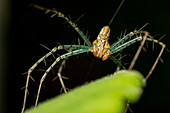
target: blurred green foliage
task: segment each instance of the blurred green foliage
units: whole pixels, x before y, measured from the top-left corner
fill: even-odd
[[[123,70],[115,73],[102,78],[95,81],[93,81],[87,84],[85,84],[70,91],[66,94],[63,94],[59,96],[49,100],[45,102],[40,103],[37,108],[33,108],[26,111],[26,113],[122,113],[125,111],[127,102],[129,103],[133,103],[137,101],[140,97],[143,91],[142,89],[145,85],[145,81],[143,77],[139,72],[135,71],[129,71]]]

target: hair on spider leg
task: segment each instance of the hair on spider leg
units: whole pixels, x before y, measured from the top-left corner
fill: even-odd
[[[90,35],[86,35],[88,40],[90,39]],[[85,46],[86,45],[85,41],[83,45]],[[87,30],[87,32],[88,32],[88,31]]]
[[[50,51],[52,50],[50,49],[46,46],[43,44],[41,44],[39,45],[45,48]]]
[[[29,72],[25,72],[20,75],[27,75],[28,73]],[[35,79],[31,76],[30,77],[35,83]]]
[[[86,37],[89,37],[89,34],[87,29],[86,31],[86,35],[85,33]]]
[[[77,37],[78,41],[78,45],[82,44],[80,43],[80,39],[78,38]]]
[[[64,79],[70,79],[67,77],[61,76],[62,71],[64,66],[65,66],[67,58],[65,58],[60,65],[60,66],[58,70],[57,76],[53,79],[53,81],[57,79],[58,77],[62,86],[62,90],[63,89],[66,94],[67,92],[67,88],[66,88],[64,83],[63,80]],[[69,49],[68,52],[71,52],[72,50],[73,49]]]
[[[77,18],[73,23],[75,23],[81,19],[84,15],[83,13],[82,15]]]
[[[163,39],[166,35],[166,34],[162,35],[158,40],[159,41]]]
[[[45,72],[47,70],[43,69],[37,69],[40,71]]]
[[[37,69],[38,71],[45,72],[47,70],[43,69]],[[55,74],[54,70],[52,70],[52,73]]]
[[[150,23],[147,23],[145,24],[140,28],[137,30],[139,32],[140,31]]]
[[[125,36],[127,31],[127,27],[124,31],[123,36],[124,38]]]
[[[65,87],[66,91],[67,92],[63,91],[66,93],[70,90],[72,89],[66,88]],[[60,90],[60,92],[61,94],[64,89],[63,86]]]
[[[25,72],[20,75],[25,75],[29,73],[27,72]]]
[[[52,50],[43,44],[40,44],[40,46],[41,46],[48,50],[49,51],[50,51]],[[56,59],[54,54],[52,53],[53,58]],[[44,60],[45,60],[45,59],[44,58]]]
[[[68,20],[72,21],[75,25],[76,26],[77,26],[76,22],[81,18],[84,16],[82,15],[75,20],[75,21],[74,23],[71,19],[71,16],[70,15],[66,16],[68,17]],[[67,19],[63,24],[64,24],[68,23]],[[73,25],[71,25],[69,23],[68,28],[69,28]]]
[[[52,81],[56,80],[60,75],[61,77],[61,78],[66,79],[70,79],[68,77],[61,76],[61,72],[62,72],[64,66],[65,68],[66,60],[68,59],[64,59],[61,63],[59,67],[57,75]]]
[[[61,78],[68,80],[69,80],[69,78],[64,76],[61,76]],[[51,80],[54,81],[59,78],[57,75],[56,77]],[[57,72],[57,74],[58,74],[58,73]]]
[[[86,34],[86,36],[89,41],[90,35],[88,34],[88,30],[87,29],[85,36]],[[85,40],[83,45],[85,46],[86,45]]]
[[[42,84],[43,89],[46,93],[47,89],[46,86],[44,85],[46,84]],[[39,84],[40,83],[36,82],[35,87],[39,86]],[[36,94],[35,93],[34,98],[36,98]]]
[[[117,37],[117,40],[120,40],[121,39],[123,35],[123,31],[121,31],[120,36]]]
[[[160,56],[160,60],[163,64],[164,62],[164,61]]]
[[[21,87],[21,90],[25,90],[26,86],[22,86],[24,87]],[[28,90],[27,94],[29,95],[30,94]]]
[[[128,55],[126,55],[126,54],[122,56],[120,56],[119,60],[118,58],[119,62],[121,60]]]

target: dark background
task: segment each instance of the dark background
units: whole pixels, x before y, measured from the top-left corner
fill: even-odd
[[[83,41],[73,28],[62,19],[55,17],[50,19],[50,14],[46,14],[42,11],[32,8],[29,4],[34,3],[45,7],[52,8],[54,7],[58,10],[62,12],[76,22],[79,28],[85,33],[88,31],[88,36],[90,36],[90,41],[95,40],[101,28],[109,23],[112,16],[120,3],[120,0],[106,0],[102,1],[98,0],[94,1],[91,0],[71,1],[45,0],[41,0],[23,1],[21,0],[17,1],[12,1],[10,5],[11,13],[11,18],[7,40],[7,61],[7,73],[4,79],[4,85],[3,112],[8,112],[17,113],[21,111],[24,94],[24,88],[26,80],[26,75],[23,75],[37,60],[49,51],[39,44],[43,44],[51,49],[59,43],[62,44],[78,44],[77,40],[79,37],[82,45]],[[150,23],[143,29],[148,31],[158,40],[162,35],[167,34],[161,41],[167,45],[167,48],[170,48],[170,6],[169,8],[170,2],[167,0],[126,0],[113,22],[110,26],[111,30],[111,35],[109,40],[110,44],[117,40],[121,33],[127,30],[127,33],[140,28],[145,24]],[[162,57],[164,63],[159,62],[151,77],[147,82],[147,85],[144,89],[144,93],[139,101],[134,105],[130,106],[134,113],[149,113],[153,112],[170,113],[170,84],[169,86],[170,74],[169,68],[170,60],[170,54],[165,50]],[[104,62],[100,59],[96,58],[90,53],[68,58],[65,66],[61,75],[68,77],[70,80],[64,80],[67,87],[71,89],[77,86],[96,79],[111,73],[114,73],[116,69],[116,65],[109,60]],[[142,51],[140,57],[135,65],[134,69],[138,70],[145,76],[154,62],[161,48],[158,44],[155,44],[154,52],[152,49],[152,44],[150,41],[146,52]],[[53,70],[54,73],[50,72],[46,78],[42,88],[39,101],[43,101],[53,97],[60,93],[61,86],[58,79],[54,81],[53,80],[56,76],[60,62],[58,65]],[[34,106],[35,98],[38,89],[39,81],[44,72],[39,70],[40,69],[45,70],[54,61],[54,57],[50,57],[46,60],[47,66],[42,63],[35,70],[32,75],[36,82],[30,80],[29,89],[29,95],[27,99],[26,107]],[[129,47],[122,52],[123,56],[126,53],[126,57],[122,59],[123,64],[127,67],[132,59],[140,43],[138,43]],[[66,52],[62,50],[56,52],[61,55]],[[81,15],[85,15],[77,21],[76,21]],[[56,58],[57,54],[55,54]]]

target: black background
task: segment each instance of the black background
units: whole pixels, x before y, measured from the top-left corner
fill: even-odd
[[[46,54],[48,50],[38,44],[43,44],[51,49],[59,43],[62,44],[78,44],[77,40],[79,37],[82,45],[83,41],[79,35],[63,19],[55,17],[51,19],[49,14],[43,14],[45,13],[31,7],[30,4],[33,3],[46,7],[51,8],[55,7],[58,10],[66,14],[74,22],[82,15],[84,16],[76,22],[78,26],[84,33],[89,32],[91,42],[95,40],[101,28],[109,23],[112,16],[120,3],[120,0],[106,0],[102,1],[98,0],[93,1],[88,0],[74,1],[42,0],[24,1],[21,0],[17,1],[12,1],[11,7],[12,15],[8,43],[8,68],[9,70],[6,77],[5,100],[6,112],[17,113],[21,111],[24,94],[24,90],[21,88],[25,86],[26,76],[21,74],[25,72],[42,56]],[[143,29],[150,32],[154,36],[156,35],[155,39],[159,39],[162,35],[167,34],[161,41],[167,45],[167,48],[170,48],[169,43],[170,45],[170,2],[167,0],[126,0],[113,22],[110,26],[111,30],[111,35],[109,40],[110,44],[117,40],[121,33],[125,31],[125,29],[129,32],[141,27],[146,23],[150,23]],[[162,57],[164,63],[159,62],[150,79],[148,80],[147,85],[144,89],[144,93],[139,101],[130,107],[134,113],[146,113],[157,112],[166,113],[170,112],[170,84],[169,86],[170,74],[169,68],[170,60],[170,55],[166,50]],[[71,89],[86,82],[99,78],[115,71],[116,65],[109,60],[104,62],[100,59],[96,58],[90,53],[68,58],[65,68],[64,66],[62,75],[68,77],[70,80],[64,80],[67,87]],[[152,43],[150,43],[146,52],[142,52],[134,68],[140,71],[144,76],[149,71],[161,48],[159,45],[155,44],[155,48],[152,52]],[[49,73],[43,84],[44,85],[41,91],[40,98],[40,102],[55,96],[60,93],[61,86],[58,79],[54,81],[52,81],[55,77],[58,70],[58,64],[53,70],[55,74]],[[46,69],[54,61],[53,57],[49,57],[47,61],[47,67],[42,63],[32,74],[35,81],[30,80],[29,89],[29,95],[27,101],[26,107],[34,106],[35,98],[37,92],[39,81],[44,71],[40,71],[37,69]],[[138,43],[133,46],[127,47],[130,49],[125,49],[123,54],[127,55],[122,61],[129,63],[133,57],[140,43]],[[61,55],[67,51],[56,51]],[[127,68],[129,64],[125,65]]]

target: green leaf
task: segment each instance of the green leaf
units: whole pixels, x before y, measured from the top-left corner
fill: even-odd
[[[45,102],[40,103],[37,108],[33,108],[29,110],[26,111],[26,113],[122,113],[125,111],[127,102],[129,103],[133,103],[137,101],[140,97],[142,93],[142,87],[146,86],[145,85],[145,81],[143,77],[139,72],[135,71],[127,71],[124,70],[120,71],[92,82],[85,84],[70,91],[66,94],[63,94],[59,96],[49,100]]]

